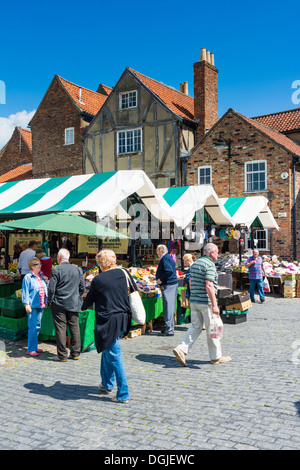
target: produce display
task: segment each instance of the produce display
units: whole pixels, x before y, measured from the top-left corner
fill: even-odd
[[[284,260],[280,260],[279,256],[274,255],[274,256],[263,255],[260,253],[266,273],[267,277],[279,277],[284,279],[284,275],[291,274],[300,275],[300,263],[296,262],[289,262]],[[246,254],[242,255],[241,264],[239,259],[239,255],[234,254],[230,255],[221,255],[216,263],[217,268],[220,270],[224,270],[228,272],[235,272],[248,273],[249,271],[245,265],[248,258],[251,254]]]
[[[130,273],[134,279],[140,293],[143,298],[156,297],[161,297],[161,290],[156,282],[156,274],[157,266],[153,266],[145,268],[140,268],[132,267],[128,269]],[[176,270],[177,275],[177,279],[181,279],[185,277],[184,273],[178,270]]]
[[[15,280],[20,278],[20,276],[19,272],[14,270],[15,269],[9,269],[7,270],[0,266],[0,284],[6,284],[13,283]]]

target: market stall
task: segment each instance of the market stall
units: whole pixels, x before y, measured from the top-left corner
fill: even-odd
[[[220,201],[226,210],[230,215],[233,221],[233,226],[243,226],[249,228],[258,217],[262,227],[279,230],[279,226],[275,220],[268,205],[268,199],[262,196],[249,196],[247,197],[242,197],[220,198]]]

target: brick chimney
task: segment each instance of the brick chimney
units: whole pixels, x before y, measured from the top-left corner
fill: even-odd
[[[214,54],[211,53],[204,48],[202,48],[199,62],[194,63],[194,112],[195,118],[199,121],[196,133],[196,141],[197,143],[218,120],[218,70],[214,64]]]

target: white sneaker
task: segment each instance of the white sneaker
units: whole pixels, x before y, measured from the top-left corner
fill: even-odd
[[[232,358],[228,356],[229,357],[221,356],[219,359],[215,360],[211,360],[211,363],[214,364],[220,364],[229,362],[233,359]]]
[[[186,367],[187,366],[186,361],[185,354],[181,349],[177,347],[173,351],[174,354],[179,363]]]

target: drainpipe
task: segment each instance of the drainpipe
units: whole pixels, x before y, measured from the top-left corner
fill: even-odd
[[[300,163],[300,159],[295,156],[297,155],[293,155],[293,161],[292,159],[293,167],[293,216],[294,240],[294,260],[297,260],[297,236],[296,217],[296,185],[295,170],[295,166]]]

